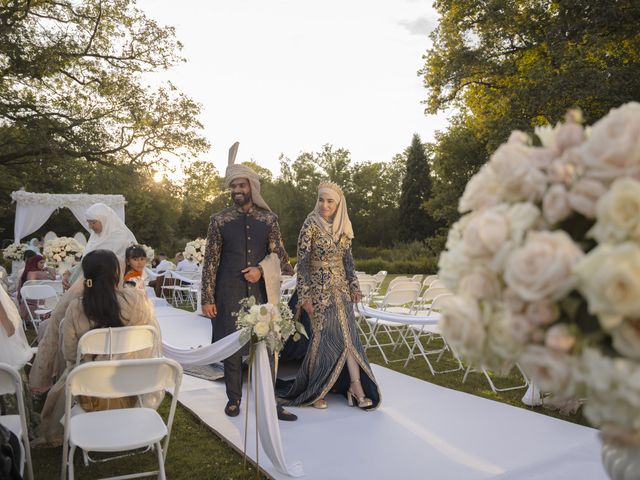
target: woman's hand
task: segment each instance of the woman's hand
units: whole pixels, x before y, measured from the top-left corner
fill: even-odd
[[[362,294],[359,292],[355,292],[351,294],[351,299],[353,303],[359,303],[362,299]]]
[[[314,309],[311,301],[307,301],[302,304],[302,308],[306,311],[309,316],[312,316],[314,312]]]

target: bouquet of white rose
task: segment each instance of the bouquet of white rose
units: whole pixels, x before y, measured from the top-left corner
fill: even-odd
[[[183,254],[186,259],[195,263],[201,265],[204,259],[205,250],[206,246],[206,239],[198,238],[195,240],[187,243],[184,250]]]
[[[140,244],[144,250],[146,254],[147,266],[150,266],[155,256],[155,252],[153,248],[148,246],[144,244]]]
[[[74,238],[66,237],[58,237],[47,241],[44,245],[43,254],[49,262],[53,262],[59,265],[65,264],[71,266],[73,266],[82,256],[84,249]]]
[[[441,330],[454,350],[467,361],[496,369],[518,363],[531,375],[543,392],[552,392],[556,398],[586,398],[585,414],[592,424],[601,427],[606,437],[622,443],[640,445],[640,259],[640,103],[630,103],[612,111],[589,129],[582,128],[580,112],[569,111],[565,123],[536,129],[534,138],[516,130],[468,183],[459,204],[461,219],[452,227],[439,263],[439,277],[456,293],[443,307]]]
[[[257,304],[255,298],[251,296],[240,301],[241,309],[233,315],[237,316],[237,329],[242,331],[240,337],[242,341],[252,340],[252,342],[264,341],[271,352],[277,352],[281,351],[289,337],[293,335],[294,341],[298,341],[301,335],[308,336],[304,327],[300,322],[294,320],[293,314],[284,300],[280,301],[278,306],[267,304]]]
[[[28,249],[28,244],[16,243],[12,243],[3,250],[3,257],[8,260],[15,261],[23,261],[24,252]]]

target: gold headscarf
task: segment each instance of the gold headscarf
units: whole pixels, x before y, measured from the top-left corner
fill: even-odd
[[[333,182],[322,182],[318,188],[318,197],[324,192],[337,203],[337,209],[332,222],[330,222],[324,219],[320,213],[318,203],[316,205],[313,211],[310,215],[315,222],[332,236],[333,240],[337,242],[342,234],[346,235],[350,239],[354,238],[353,228],[348,215],[346,200],[341,188]]]
[[[271,211],[270,207],[266,203],[262,197],[260,191],[260,182],[257,173],[251,168],[241,164],[235,164],[235,160],[237,152],[239,146],[239,142],[235,142],[229,150],[228,163],[225,174],[225,185],[229,188],[232,181],[239,178],[246,178],[249,182],[251,189],[251,196],[253,204],[264,209]]]

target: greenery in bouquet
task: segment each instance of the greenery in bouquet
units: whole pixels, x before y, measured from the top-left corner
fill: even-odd
[[[584,413],[591,423],[602,428],[604,433],[627,444],[640,438],[640,104],[633,102],[613,110],[590,128],[582,127],[580,111],[569,111],[564,124],[537,128],[533,137],[516,130],[468,183],[459,203],[460,219],[451,229],[439,263],[439,277],[456,293],[443,304],[441,331],[457,354],[473,364],[504,371],[518,361],[544,392],[552,392],[556,399],[586,399]]]
[[[84,247],[73,238],[67,237],[59,237],[46,241],[43,248],[43,253],[45,257],[49,262],[53,262],[58,264],[67,263],[73,265],[81,258],[84,250]]]
[[[185,247],[183,254],[186,259],[195,263],[201,265],[204,259],[205,250],[206,246],[206,239],[198,238],[196,240],[188,242]]]
[[[277,306],[269,304],[257,304],[255,298],[251,296],[242,300],[240,310],[234,314],[237,318],[237,329],[242,330],[241,337],[242,342],[250,340],[254,343],[264,341],[271,352],[280,352],[283,348],[286,341],[292,336],[294,341],[298,341],[303,334],[307,338],[306,330],[300,322],[296,321],[286,301],[281,300]]]
[[[28,249],[28,244],[18,243],[12,243],[3,250],[3,255],[4,259],[12,261],[23,261],[24,252]]]

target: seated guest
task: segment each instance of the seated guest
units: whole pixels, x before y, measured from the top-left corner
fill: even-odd
[[[118,288],[121,273],[118,260],[113,252],[106,250],[95,250],[84,256],[82,262],[82,267],[84,278],[84,291],[82,295],[71,300],[67,309],[62,327],[63,332],[62,351],[66,364],[65,372],[49,392],[42,411],[41,442],[58,443],[62,440],[63,427],[60,421],[64,413],[65,394],[64,389],[67,373],[75,366],[77,349],[80,338],[91,329],[143,325],[152,325],[157,329],[158,335],[156,345],[151,349],[120,355],[114,355],[114,359],[159,357],[161,350],[160,331],[154,316],[153,308],[143,291],[134,288],[124,289]],[[134,405],[138,398],[103,399],[79,397],[78,402],[85,411],[103,410],[109,408],[124,408]],[[143,396],[143,403],[147,406],[155,408],[160,404],[163,392],[157,392]],[[105,360],[106,356],[85,355],[81,358],[81,362]]]
[[[198,270],[198,266],[196,263],[189,260],[184,257],[183,253],[179,252],[176,255],[176,271],[181,272],[179,271],[188,272],[193,272]]]
[[[174,264],[167,259],[167,257],[166,253],[161,252],[158,256],[159,261],[155,268],[156,273],[161,273],[166,271],[175,268]]]
[[[28,259],[26,262],[25,267],[18,284],[18,299],[21,316],[23,320],[29,320],[30,318],[21,296],[20,290],[26,281],[31,280],[55,280],[56,276],[56,273],[54,269],[50,267],[45,267],[45,261],[42,256],[36,254]],[[31,312],[38,308],[37,301],[30,300],[27,302]]]
[[[125,286],[132,286],[144,290],[147,277],[147,273],[145,270],[147,259],[146,253],[144,249],[141,245],[130,245],[125,251],[125,267],[124,282]]]

